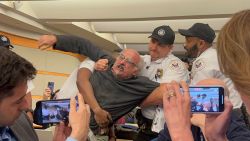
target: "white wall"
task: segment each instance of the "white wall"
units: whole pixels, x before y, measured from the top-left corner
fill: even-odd
[[[38,49],[24,47],[18,46],[14,46],[16,47],[12,50],[21,56],[28,60],[35,66],[37,70],[44,71],[59,73],[70,74],[73,70],[75,68],[79,65],[79,61],[78,58],[64,54],[48,51],[42,51]],[[60,88],[64,82],[67,78],[68,77],[63,76],[59,76],[51,74],[52,75],[41,74],[37,74],[36,78],[34,80],[35,88],[32,92],[32,95],[42,95],[45,87],[46,89],[48,81],[52,81],[55,82],[55,90]]]

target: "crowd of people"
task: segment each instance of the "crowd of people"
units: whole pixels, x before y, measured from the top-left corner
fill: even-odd
[[[120,118],[138,106],[142,107],[140,111],[142,116],[139,127],[139,132],[134,140],[139,141],[162,141],[171,140],[175,141],[184,140],[189,141],[200,140],[200,135],[199,128],[202,132],[205,139],[210,141],[243,140],[250,140],[250,132],[242,116],[247,116],[240,108],[245,105],[248,110],[250,107],[249,89],[250,77],[250,31],[250,10],[245,10],[237,13],[224,25],[219,34],[216,46],[212,47],[215,37],[215,32],[208,24],[196,23],[188,29],[178,29],[179,33],[185,37],[186,41],[184,47],[187,51],[189,57],[196,58],[193,63],[190,75],[188,69],[180,59],[171,54],[175,38],[175,34],[169,26],[160,26],[154,29],[150,36],[149,49],[149,55],[140,56],[138,52],[132,49],[125,49],[115,58],[101,50],[86,39],[73,36],[63,35],[45,35],[41,36],[38,42],[40,49],[54,48],[53,49],[77,53],[90,57],[85,61],[83,61],[80,68],[72,75],[75,86],[80,93],[78,94],[79,106],[78,111],[76,108],[75,93],[71,95],[65,95],[59,92],[56,98],[68,98],[73,97],[70,102],[69,121],[70,127],[61,122],[56,128],[53,141],[60,140],[74,141],[87,140],[89,129],[96,135],[108,135],[111,140],[115,140],[114,128],[113,124]],[[1,81],[0,86],[0,140],[8,139],[13,140],[38,140],[37,136],[34,131],[24,111],[30,108],[26,101],[27,83],[35,77],[36,70],[31,63],[8,49],[0,47],[0,77]],[[201,94],[195,98],[190,96],[189,86],[188,81],[192,85],[216,85],[223,86],[225,90],[224,112],[217,114],[192,114],[191,109],[201,110],[202,112],[217,110],[218,106],[218,99],[212,99],[206,94]],[[202,101],[209,98],[208,103]]]
[[[250,10],[244,10],[233,15],[233,16],[224,26],[220,32],[217,42],[216,49],[217,51],[220,68],[223,74],[229,77],[234,83],[235,87],[239,92],[239,94],[248,110],[249,108],[249,91],[247,87],[248,85],[250,65],[248,60],[250,56],[249,47],[249,43],[248,39],[250,34],[246,32],[250,27],[249,23],[250,19]],[[190,112],[190,98],[188,90],[181,95],[177,88],[180,86],[174,85],[175,92],[176,96],[169,96],[169,94],[165,95],[164,102],[164,109],[165,113],[166,121],[172,140],[193,140],[193,138],[189,128],[191,123],[189,118]],[[228,140],[249,140],[249,138],[234,139],[229,139],[227,135],[227,130],[230,126],[229,125],[230,120],[233,106],[230,101],[226,100],[225,103],[225,109],[223,113],[216,115],[206,115],[204,127],[204,132],[207,140],[225,141]],[[245,133],[241,132],[239,134],[243,135]],[[229,90],[229,96],[232,94]],[[213,83],[209,82],[211,84],[217,84]]]
[[[206,94],[198,94],[194,97],[191,96],[191,111],[194,112],[214,112],[219,111],[219,98],[218,96],[215,98],[212,97],[208,98]],[[218,95],[219,95],[220,94],[215,94]]]

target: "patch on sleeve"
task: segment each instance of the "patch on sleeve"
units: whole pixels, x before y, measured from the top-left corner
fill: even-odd
[[[203,69],[204,67],[205,69],[205,63],[203,59],[200,59],[194,62],[196,63],[194,65],[193,63],[195,71],[199,71]]]
[[[182,69],[183,67],[183,66],[182,62],[177,60],[174,60],[170,62],[170,64],[169,68],[174,71],[178,71]]]

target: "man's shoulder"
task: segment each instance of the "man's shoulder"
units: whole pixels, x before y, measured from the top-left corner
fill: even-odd
[[[150,63],[151,61],[151,56],[149,55],[142,55],[140,56],[145,63]]]
[[[219,69],[218,60],[216,50],[211,48],[211,49],[208,50],[203,54],[201,56],[197,57],[193,63],[194,67],[193,68],[197,71],[204,69]]]
[[[178,72],[183,71],[185,71],[185,67],[183,62],[177,57],[173,55],[169,55],[168,59],[165,59],[164,63],[165,62],[164,66],[165,65],[167,65],[167,69],[170,71]]]
[[[15,125],[21,125],[23,128],[28,127],[32,127],[32,125],[29,119],[25,113],[23,112],[22,111],[18,119],[16,120],[14,125],[12,126],[15,127]]]
[[[168,57],[172,60],[177,60],[181,61],[178,57],[172,54],[171,53]]]
[[[209,48],[202,53],[199,57],[196,58],[199,59],[204,59],[210,61],[208,60],[212,61],[217,60],[217,52],[215,48],[211,47]]]
[[[181,63],[182,61],[177,57],[172,54],[169,55],[163,59],[162,63],[167,65],[172,63],[175,62]]]
[[[20,138],[24,140],[28,140],[29,141],[29,140],[38,141],[38,138],[36,134],[34,129],[33,128],[32,124],[27,116],[23,111],[17,120],[16,120],[14,124],[10,127],[11,129],[14,133],[18,139]]]

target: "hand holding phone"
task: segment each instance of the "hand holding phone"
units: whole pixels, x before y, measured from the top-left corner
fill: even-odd
[[[44,91],[43,95],[43,99],[46,100],[50,99],[51,95],[51,91],[50,88],[46,88]]]
[[[177,137],[183,140],[188,140],[193,138],[190,129],[191,123],[190,121],[191,111],[199,113],[206,113],[206,116],[209,115],[223,115],[224,111],[222,114],[207,114],[208,113],[218,113],[224,110],[224,89],[223,85],[224,83],[220,81],[219,82],[214,80],[207,80],[203,82],[205,83],[197,83],[200,84],[210,84],[214,82],[214,84],[219,84],[219,86],[191,86],[187,86],[186,82],[182,81],[181,80],[180,84],[174,81],[168,84],[167,84],[165,92],[163,95],[163,103],[164,109],[163,107],[165,119],[169,130],[170,136],[174,136],[179,135]],[[209,101],[210,103],[215,103],[213,102],[219,97],[217,104],[219,103],[220,107],[218,111],[218,108],[216,108],[215,109],[216,112],[212,111],[211,106],[207,106],[204,110],[204,108],[198,108],[199,105],[207,103],[204,101]],[[183,133],[189,133],[184,136],[183,137]],[[195,99],[198,97],[204,100]],[[213,98],[212,102],[210,101],[210,98]],[[205,92],[206,95],[201,95]],[[206,109],[210,109],[211,109],[210,111]],[[209,100],[206,100],[206,98],[209,99]],[[182,89],[179,88],[182,87]],[[193,108],[192,110],[190,109]]]
[[[56,126],[53,140],[65,140],[65,136],[69,136],[73,138],[76,140],[87,140],[88,136],[88,134],[91,136],[89,137],[93,137],[93,133],[90,131],[89,133],[89,128],[90,112],[89,106],[86,104],[84,102],[82,95],[78,93],[79,101],[78,100],[79,106],[78,110],[77,108],[77,104],[75,99],[73,98],[71,98],[70,103],[71,107],[70,108],[69,121],[70,127],[71,128],[67,127],[63,124],[60,123],[60,124]],[[68,134],[67,134],[70,128],[72,129],[69,131],[71,131],[70,135]]]

